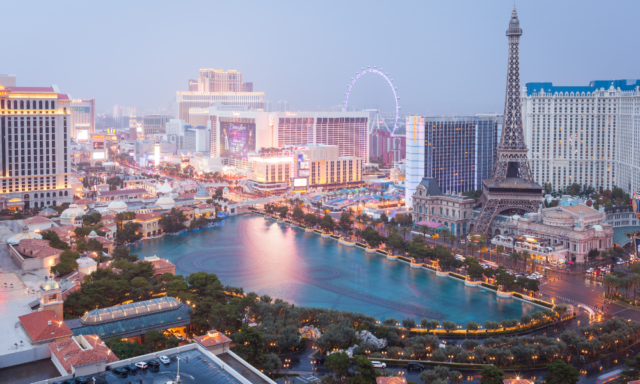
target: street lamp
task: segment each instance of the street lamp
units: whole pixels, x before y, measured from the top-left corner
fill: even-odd
[[[179,367],[180,363],[180,357],[177,357],[177,363],[178,361],[177,370],[176,382],[179,383],[180,383]]]

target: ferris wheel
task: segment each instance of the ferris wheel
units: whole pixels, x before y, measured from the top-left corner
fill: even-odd
[[[370,119],[369,132],[378,129],[384,129],[394,134],[398,126],[400,108],[399,103],[400,98],[397,95],[397,88],[394,88],[393,79],[389,78],[389,74],[383,72],[382,68],[375,67],[363,68],[355,74],[348,86],[345,96],[344,108],[347,112],[349,106],[371,112],[373,117]],[[359,87],[354,87],[357,81]]]

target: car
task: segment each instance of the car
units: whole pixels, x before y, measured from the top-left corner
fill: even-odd
[[[116,368],[111,371],[114,373],[120,375],[126,375],[128,372],[128,370],[124,368],[120,367],[121,368]]]
[[[157,360],[151,360],[147,362],[147,363],[150,368],[159,368],[160,364]]]
[[[386,363],[377,361],[371,361],[371,364],[372,362],[374,368],[386,368]]]
[[[136,365],[132,364],[130,365],[124,366],[123,368],[130,372],[134,372],[138,371],[139,368]]]
[[[75,384],[88,384],[89,382],[89,378],[85,377],[76,377],[75,380]]]
[[[166,365],[169,364],[170,364],[170,360],[169,357],[165,356],[161,356],[157,359],[162,363]]]
[[[324,364],[326,361],[326,357],[322,356],[315,358],[315,363],[318,365]]]
[[[68,379],[64,381],[63,380],[62,384],[75,384],[75,380],[73,379]]]
[[[594,269],[592,268],[590,268],[585,272],[589,273],[593,273],[594,271]]]
[[[620,265],[624,264],[624,261],[620,260],[616,262],[618,263],[616,264]]]
[[[135,363],[135,366],[139,368],[139,369],[143,369],[143,370],[148,368],[148,366],[146,362],[139,362]]]
[[[407,365],[407,370],[416,370],[423,371],[425,367],[421,364],[413,362],[409,362]]]

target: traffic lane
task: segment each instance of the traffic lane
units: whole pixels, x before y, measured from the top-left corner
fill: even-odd
[[[592,306],[602,306],[603,300],[599,297],[602,293],[603,289],[600,282],[592,278],[587,278],[585,274],[567,275],[556,274],[550,274],[551,277],[545,280],[540,287],[541,293],[549,293],[562,298],[567,298],[576,302]]]

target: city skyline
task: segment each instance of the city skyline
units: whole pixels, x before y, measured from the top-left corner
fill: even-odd
[[[186,91],[188,79],[193,79],[201,68],[237,69],[269,101],[288,100],[294,111],[342,105],[346,86],[355,72],[368,65],[382,67],[395,81],[403,114],[414,113],[429,116],[502,112],[503,102],[500,92],[505,80],[501,71],[507,58],[496,38],[503,34],[499,17],[507,17],[513,5],[509,0],[487,4],[464,2],[462,7],[440,4],[407,3],[388,9],[381,2],[322,5],[281,3],[277,6],[255,3],[243,8],[243,22],[238,24],[230,19],[217,21],[216,26],[192,24],[188,38],[177,37],[167,25],[170,20],[188,19],[194,7],[179,7],[163,3],[151,9],[147,3],[127,4],[127,13],[119,12],[119,6],[105,7],[89,3],[60,14],[47,4],[27,11],[21,3],[8,4],[8,13],[17,15],[6,23],[11,28],[28,21],[33,27],[23,31],[24,40],[37,40],[45,31],[41,22],[52,13],[57,13],[60,33],[72,36],[76,44],[80,44],[82,60],[57,48],[43,47],[42,53],[51,59],[46,66],[20,53],[21,44],[19,40],[5,42],[7,55],[0,72],[17,74],[18,86],[56,84],[75,98],[95,98],[97,111],[108,111],[116,104],[137,106],[140,110],[166,108],[177,91]],[[627,29],[640,5],[630,1],[618,3],[630,11],[622,14],[601,3],[572,1],[559,4],[544,2],[518,4],[523,22],[531,33],[523,41],[522,83],[545,81],[579,86],[591,80],[637,78],[633,65],[640,57],[636,51],[623,49]],[[234,13],[236,6],[220,4],[215,12]],[[599,45],[616,54],[616,61],[608,55],[596,54]],[[409,22],[405,15],[425,15],[416,22]],[[225,39],[223,31],[235,30],[233,39]],[[212,42],[210,50],[197,35]],[[315,58],[301,61],[290,57]],[[469,97],[460,97],[462,89]],[[134,28],[117,28],[120,24]],[[99,19],[90,15],[102,13]]]

